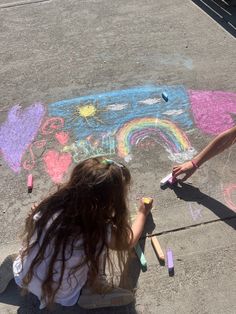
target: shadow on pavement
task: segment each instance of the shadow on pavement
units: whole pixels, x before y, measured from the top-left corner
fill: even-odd
[[[193,2],[203,10],[212,18],[217,22],[227,31],[236,38],[236,1],[234,0],[228,0],[222,1],[224,0],[192,0]]]
[[[227,219],[236,217],[236,215],[234,211],[230,209],[222,203],[215,199],[200,191],[199,188],[195,187],[192,185],[184,183],[179,183],[178,185],[172,186],[173,191],[174,191],[178,198],[182,199],[186,201],[196,202],[211,210],[211,211],[226,223],[233,228],[236,229],[235,220],[236,219]]]
[[[66,313],[70,314],[74,313],[81,314],[87,314],[91,313],[98,314],[106,314],[110,313],[119,314],[136,314],[135,305],[131,304],[126,306],[104,308],[93,310],[86,310],[82,308],[77,305],[69,307],[61,306],[59,304],[55,304],[51,310],[46,309],[40,310],[39,307],[39,302],[36,296],[30,293],[25,296],[21,296],[20,290],[13,280],[12,280],[9,285],[5,292],[0,295],[0,303],[8,304],[19,307],[16,312],[18,314],[47,314],[51,313],[62,314]]]

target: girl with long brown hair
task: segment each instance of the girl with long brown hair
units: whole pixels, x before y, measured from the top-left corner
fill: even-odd
[[[145,205],[141,201],[136,218],[131,228],[129,224],[129,211],[127,205],[127,194],[131,178],[130,173],[125,165],[100,157],[86,159],[75,166],[68,182],[59,188],[57,192],[42,201],[39,205],[35,207],[26,219],[23,244],[20,253],[13,264],[14,277],[17,284],[21,287],[37,296],[40,301],[41,308],[57,303],[68,307],[77,303],[84,308],[90,308],[130,304],[133,300],[133,294],[127,290],[113,287],[104,293],[104,285],[100,279],[104,271],[104,256],[114,277],[115,270],[114,262],[111,251],[116,251],[119,268],[122,272],[126,260],[127,252],[136,245],[142,233],[145,222],[152,205]]]

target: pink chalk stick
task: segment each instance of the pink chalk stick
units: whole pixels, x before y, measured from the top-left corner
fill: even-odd
[[[177,179],[172,177],[168,180],[169,185],[170,183],[171,185],[176,183],[177,181]]]
[[[27,180],[27,185],[29,190],[32,190],[33,186],[33,175],[31,174],[29,174]]]

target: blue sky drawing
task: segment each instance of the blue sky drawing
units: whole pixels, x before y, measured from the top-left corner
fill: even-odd
[[[144,86],[139,87],[80,97],[56,102],[49,104],[48,109],[48,113],[50,117],[62,117],[65,121],[65,129],[73,133],[75,139],[85,138],[91,134],[108,133],[116,132],[124,123],[137,118],[148,117],[157,117],[155,118],[170,120],[178,125],[182,130],[188,130],[193,127],[193,123],[190,111],[189,100],[186,89],[182,86]],[[96,116],[98,120],[91,117],[87,121],[82,117],[73,115],[77,107],[90,103],[94,104],[98,112]],[[106,110],[111,107],[120,103],[122,110]],[[157,99],[157,103],[145,104],[146,99]],[[162,99],[162,92],[168,93],[168,100],[167,102]]]

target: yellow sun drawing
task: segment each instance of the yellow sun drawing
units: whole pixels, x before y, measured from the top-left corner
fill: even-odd
[[[81,117],[87,118],[92,116],[96,116],[95,115],[97,111],[97,108],[92,104],[86,104],[88,105],[84,105],[80,107],[76,108],[76,112],[78,112]]]
[[[88,125],[90,125],[89,120],[92,120],[93,119],[98,122],[103,124],[104,122],[100,119],[98,117],[99,113],[102,112],[106,111],[106,109],[98,109],[98,107],[96,103],[85,103],[87,104],[79,105],[75,106],[73,113],[73,120],[75,120],[81,118],[85,120]]]

